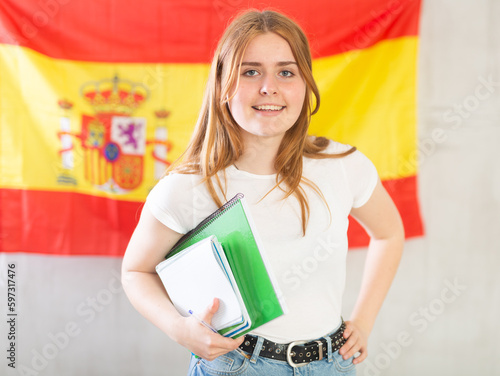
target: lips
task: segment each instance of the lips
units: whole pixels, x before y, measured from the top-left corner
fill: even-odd
[[[275,111],[280,111],[286,107],[287,106],[273,105],[260,105],[258,106],[252,106],[255,110],[262,111],[270,111],[268,112]]]

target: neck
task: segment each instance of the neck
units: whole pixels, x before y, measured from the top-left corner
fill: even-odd
[[[274,174],[277,172],[274,165],[278,150],[281,142],[281,138],[268,138],[258,137],[251,135],[247,135],[244,139],[244,145],[245,145],[243,153],[234,164],[238,169],[258,175],[269,175]]]

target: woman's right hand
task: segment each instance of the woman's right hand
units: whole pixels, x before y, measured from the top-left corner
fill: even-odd
[[[190,350],[194,354],[206,360],[211,361],[220,356],[236,349],[244,342],[244,336],[234,339],[225,337],[207,328],[199,322],[193,317],[181,317],[179,320],[179,332],[177,336],[177,342]],[[216,297],[211,304],[200,317],[204,321],[210,324],[213,317],[219,307],[219,301]]]

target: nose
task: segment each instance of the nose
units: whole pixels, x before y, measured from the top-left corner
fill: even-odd
[[[262,85],[260,91],[261,95],[274,95],[278,93],[278,86],[276,81],[274,77],[270,76],[265,76],[262,81]]]

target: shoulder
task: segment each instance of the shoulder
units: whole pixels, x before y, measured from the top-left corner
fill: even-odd
[[[353,148],[351,145],[342,143],[332,140],[328,140],[328,145],[324,150],[322,153],[327,154],[341,154],[346,152]]]
[[[332,140],[327,140],[328,144],[326,148],[320,153],[325,154],[330,154],[334,156],[339,155],[339,156],[350,151],[353,151],[340,158],[333,158],[338,159],[344,163],[348,168],[357,167],[359,164],[364,165],[370,165],[372,164],[368,157],[361,151],[352,145],[339,142]]]
[[[201,175],[191,174],[177,173],[173,172],[163,177],[158,181],[153,190],[162,190],[174,188],[177,189],[186,189],[191,188],[201,183]]]
[[[147,201],[154,202],[158,203],[170,198],[173,195],[192,190],[196,183],[200,181],[199,176],[197,179],[194,175],[172,173],[161,178],[151,190],[148,195]]]
[[[192,221],[192,212],[193,200],[197,197],[203,195],[203,186],[200,175],[172,173],[159,180],[149,193],[146,200],[146,205],[154,216],[161,222],[168,227],[179,233],[184,233],[188,231]]]
[[[179,233],[185,233],[193,228],[203,219],[218,208],[207,189],[201,176],[196,174],[191,174],[171,173],[160,180],[150,192],[146,200],[146,204],[153,216],[166,226]]]
[[[304,155],[310,158],[314,158],[319,155],[324,154],[341,154],[352,149],[352,145],[345,144],[329,139],[325,137],[321,137],[309,135],[306,140],[305,144]]]
[[[344,172],[353,197],[353,208],[359,207],[365,204],[371,196],[376,186],[379,179],[377,168],[370,159],[357,148],[355,151],[341,159]]]
[[[348,153],[353,147],[353,146],[335,141],[323,139],[321,142],[328,143],[325,148],[321,153],[325,155],[316,159],[309,159],[305,165],[309,175],[318,179],[329,179],[330,181],[337,180],[337,185],[340,180],[345,181],[347,189],[350,193],[354,207],[362,206],[370,196],[374,189],[379,178],[378,177],[377,169],[368,157],[358,149]]]
[[[304,169],[308,171],[313,171],[317,170],[321,174],[325,174],[326,171],[334,172],[335,171],[339,172],[342,167],[342,161],[349,156],[348,152],[353,148],[351,145],[345,144],[322,137],[315,137],[311,136],[310,142],[311,146],[308,153],[307,151],[304,156]]]
[[[304,154],[305,158],[312,159],[323,159],[331,157],[334,159],[349,151],[354,148],[351,145],[342,143],[329,139],[322,137],[309,136],[307,143],[306,150]]]

